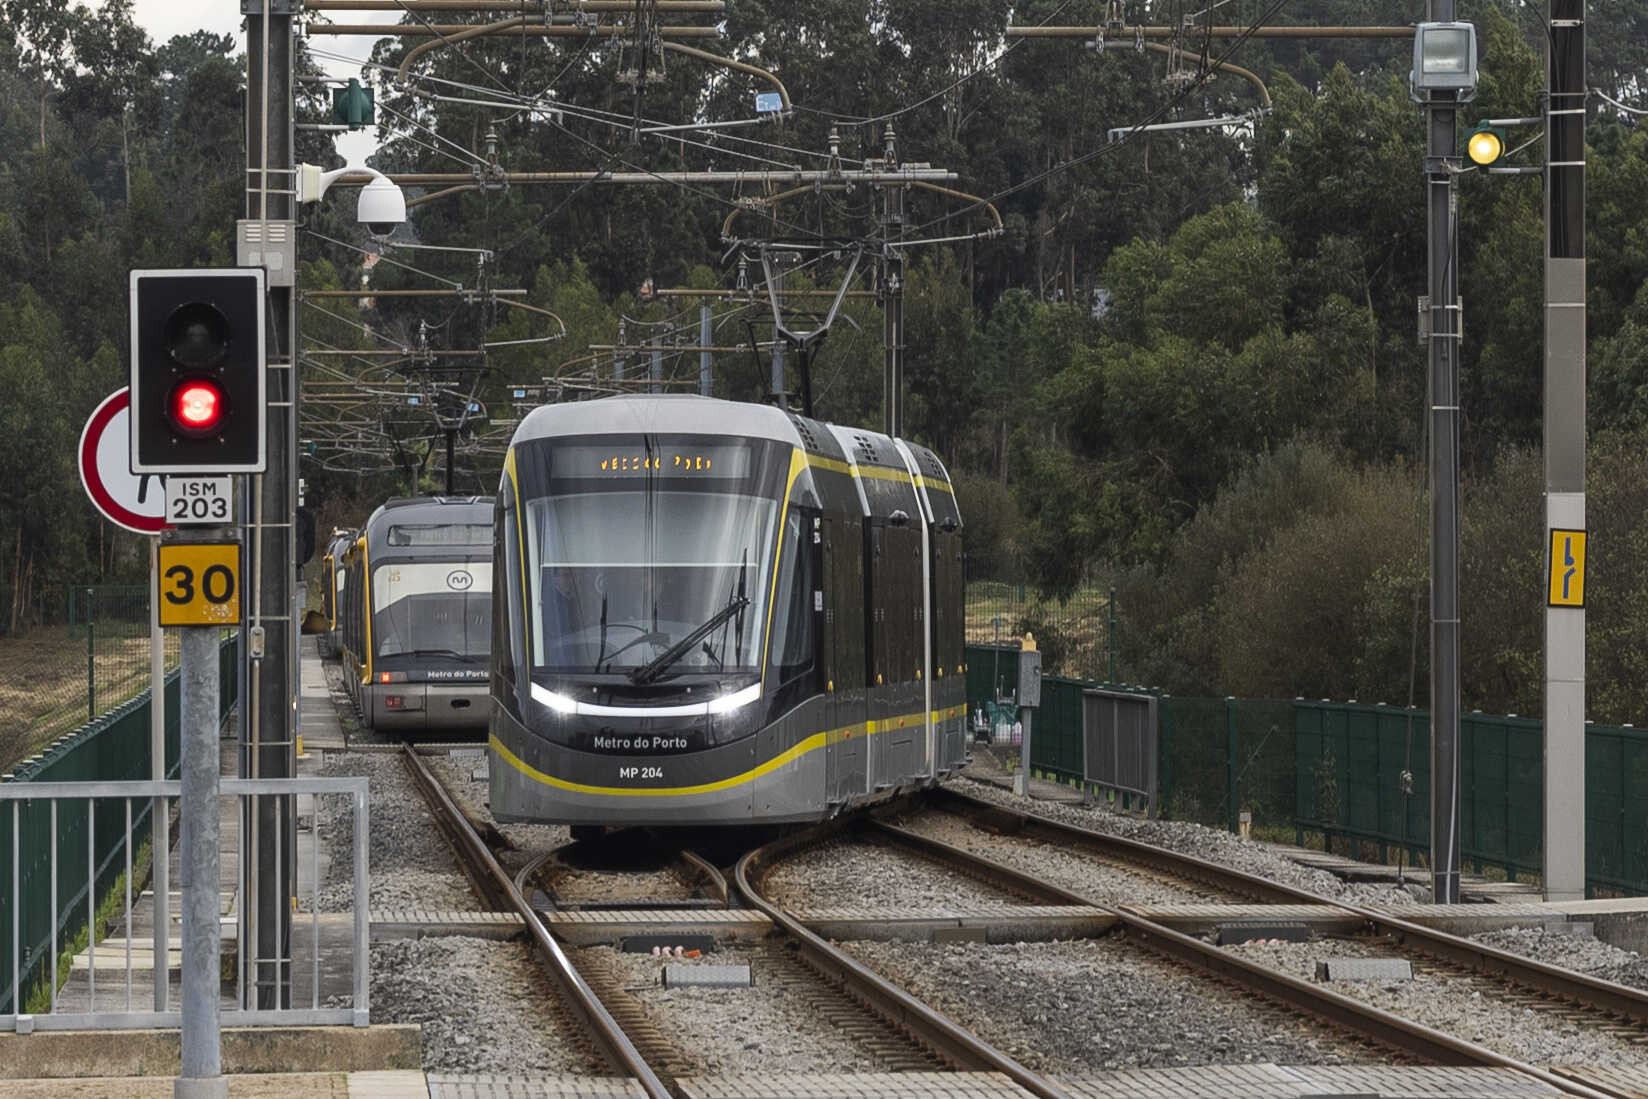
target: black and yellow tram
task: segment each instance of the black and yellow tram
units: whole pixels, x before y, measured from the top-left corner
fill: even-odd
[[[685,396],[627,396],[537,409],[520,424],[507,452],[495,517],[490,807],[499,820],[597,825],[705,825],[813,820],[943,776],[966,758],[961,523],[947,471],[930,450],[877,433],[828,425],[770,407]]]

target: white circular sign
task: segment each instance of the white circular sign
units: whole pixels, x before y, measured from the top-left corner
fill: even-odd
[[[168,528],[165,516],[165,478],[160,475],[135,475],[130,471],[131,453],[129,389],[123,387],[105,399],[92,414],[83,430],[77,451],[79,471],[83,487],[96,507],[111,522],[139,534],[156,534]]]

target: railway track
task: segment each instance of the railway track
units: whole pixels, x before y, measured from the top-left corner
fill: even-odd
[[[1363,935],[1384,940],[1420,957],[1420,964],[1491,984],[1506,1001],[1619,1032],[1629,1029],[1631,1040],[1648,1043],[1648,994],[1536,961],[1365,908],[1271,882],[1186,855],[1024,813],[942,789],[930,797],[933,805],[962,814],[990,830],[1052,839],[1103,860],[1147,866],[1156,873],[1219,889],[1233,896],[1269,903],[1318,905],[1350,913],[1364,922]],[[1515,1069],[1569,1094],[1629,1099],[1639,1094],[1551,1072],[1266,967],[1152,921],[1125,905],[1108,905],[986,857],[877,819],[870,825],[883,836],[976,877],[994,877],[1004,887],[1054,903],[1091,905],[1112,914],[1130,935],[1159,952],[1374,1039],[1383,1044],[1439,1064],[1475,1064]]]
[[[735,878],[740,893],[774,923],[799,961],[842,993],[875,1012],[893,1032],[904,1034],[933,1058],[951,1068],[1002,1073],[1026,1091],[1043,1099],[1065,1099],[1069,1094],[1055,1082],[1035,1072],[893,984],[805,927],[801,922],[763,896],[759,887],[764,874],[786,855],[837,833],[842,825],[832,823],[779,839],[744,855],[737,864]]]
[[[993,859],[912,832],[881,819],[858,818],[856,824],[833,823],[788,836],[749,852],[737,862],[736,889],[779,930],[779,940],[760,949],[767,980],[802,997],[811,1013],[895,1072],[925,1072],[942,1069],[1000,1072],[1034,1096],[1064,1096],[1067,1091],[898,987],[814,933],[761,894],[762,877],[786,857],[856,826],[960,873],[1037,902],[1091,907],[1117,920],[1130,938],[1177,963],[1406,1055],[1440,1065],[1484,1065],[1514,1070],[1570,1095],[1619,1099],[1637,1093],[1608,1087],[1605,1081],[1548,1071],[1257,963],[1152,921],[1126,904],[1108,905]],[[1648,996],[1387,916],[1160,848],[1067,825],[943,790],[932,795],[932,803],[997,833],[1030,835],[1104,862],[1245,901],[1328,906],[1361,919],[1366,933],[1423,956],[1425,966],[1442,966],[1509,989],[1511,1001],[1583,1017],[1586,1023],[1648,1035]],[[660,1030],[614,968],[574,960],[557,944],[522,888],[534,867],[513,879],[415,752],[407,748],[403,758],[478,893],[496,908],[519,914],[578,1027],[601,1060],[655,1098],[679,1093],[674,1082],[697,1068]],[[703,859],[688,859],[680,873],[713,890],[716,877]]]
[[[402,757],[419,791],[428,802],[437,826],[451,843],[463,871],[481,897],[498,910],[513,912],[521,918],[544,968],[558,987],[563,1002],[583,1033],[616,1074],[635,1081],[651,1099],[672,1099],[673,1093],[651,1065],[595,989],[565,953],[482,838],[409,744]]]
[[[535,877],[552,872],[556,859],[539,856],[511,878],[492,855],[487,843],[411,747],[402,756],[479,896],[497,909],[514,912],[524,921],[547,971],[555,978],[573,1015],[607,1063],[619,1074],[638,1081],[651,1097],[682,1094],[675,1082],[698,1071],[695,1061],[683,1054],[629,990],[617,969],[596,958],[575,961],[557,945],[526,893]],[[926,1073],[953,1068],[1005,1071],[1035,1095],[1056,1099],[1066,1093],[985,1044],[780,914],[779,925],[800,931],[764,945],[759,952],[766,981],[802,1001],[810,1014],[863,1050],[890,1072]],[[676,872],[696,889],[727,904],[728,883],[707,860],[687,852],[679,860]],[[743,876],[745,896],[755,896]]]

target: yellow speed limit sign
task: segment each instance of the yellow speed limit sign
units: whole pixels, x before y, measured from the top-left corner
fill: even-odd
[[[240,546],[234,543],[161,544],[158,555],[159,625],[164,626],[229,626],[239,624],[241,619],[240,577]]]

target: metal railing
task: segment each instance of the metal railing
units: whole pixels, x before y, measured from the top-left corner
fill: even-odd
[[[158,807],[157,819],[168,822],[181,793],[180,781],[0,783],[0,836],[9,831],[0,859],[9,854],[9,881],[0,904],[1,949],[9,950],[11,983],[0,991],[0,1031],[28,1032],[51,1029],[130,1029],[181,1026],[181,1011],[171,1009],[170,929],[157,921],[154,938],[152,1007],[143,1011],[134,1006],[133,919],[140,823],[150,805]],[[221,1012],[224,1026],[291,1025],[369,1025],[368,779],[358,777],[222,780],[220,796],[237,798],[275,797],[277,806],[297,806],[297,796],[311,799],[309,839],[314,854],[309,897],[309,1005],[274,1009],[249,1009],[246,976],[249,966],[273,964],[281,968],[284,986],[294,987],[293,957],[247,958],[244,905],[237,902],[235,1005]],[[329,952],[322,943],[320,798],[349,797],[352,811],[352,932],[348,945],[350,981],[349,1006],[322,1006],[321,955]],[[113,990],[98,990],[99,910],[118,900],[121,906],[123,978]],[[61,979],[60,929],[67,927],[66,906],[83,908],[87,930],[86,986],[83,993]],[[59,821],[77,814],[84,816],[85,850],[60,850]],[[123,830],[123,840],[98,860],[97,833],[112,817]],[[37,927],[49,922],[47,950],[24,951],[24,926]],[[239,822],[247,818],[238,807],[222,819],[233,822],[236,850],[244,866],[246,843]],[[44,874],[49,912],[26,911],[23,898],[40,895],[37,879]],[[169,869],[168,828],[157,830],[152,857]],[[30,844],[24,833],[49,827],[50,844]],[[276,830],[276,863],[282,859],[281,840],[290,825],[281,821]],[[289,951],[302,943],[301,917],[296,917]],[[124,862],[123,885],[112,877],[118,859]],[[24,851],[50,852],[23,863]],[[45,1012],[25,1010],[43,997]]]
[[[1158,698],[1151,694],[1095,688],[1083,689],[1083,781],[1086,789],[1118,794],[1124,809],[1133,808],[1135,800],[1153,816],[1158,815],[1158,761],[1159,745]]]

